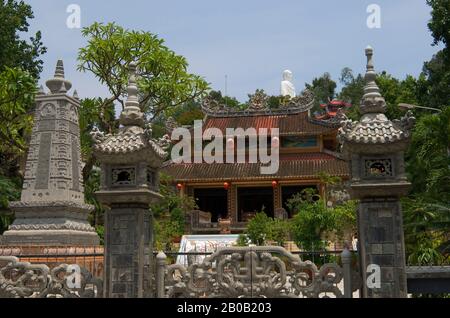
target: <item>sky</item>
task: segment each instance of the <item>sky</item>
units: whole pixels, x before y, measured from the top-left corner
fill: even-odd
[[[349,67],[356,73],[364,72],[366,61],[364,50],[368,44],[374,47],[374,58],[376,71],[385,71],[399,78],[403,78],[408,74],[416,76],[420,73],[424,62],[430,59],[440,48],[431,45],[433,40],[427,26],[431,9],[424,0],[271,0],[166,0],[162,1],[140,0],[24,0],[32,6],[35,17],[31,22],[30,32],[41,31],[48,51],[43,57],[44,70],[41,76],[41,83],[52,77],[57,59],[64,59],[66,76],[77,90],[81,98],[109,96],[108,92],[93,75],[76,71],[78,49],[86,44],[80,29],[67,27],[66,21],[70,14],[66,11],[70,4],[78,4],[81,10],[81,28],[96,22],[115,22],[126,28],[152,32],[162,38],[170,49],[186,57],[190,72],[201,76],[210,84],[212,89],[224,91],[227,76],[227,95],[237,97],[242,103],[248,99],[247,95],[260,88],[272,95],[279,95],[283,69],[290,69],[294,75],[294,82],[297,91],[303,90],[306,83],[328,71],[336,82],[343,67]],[[380,6],[381,28],[368,28],[367,21],[369,15],[367,9],[372,3]]]

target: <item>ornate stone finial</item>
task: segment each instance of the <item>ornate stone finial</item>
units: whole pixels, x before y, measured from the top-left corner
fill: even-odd
[[[143,114],[140,109],[138,97],[138,90],[136,78],[136,73],[137,67],[135,62],[131,62],[129,65],[129,77],[127,89],[127,94],[128,94],[124,109],[121,114],[120,119],[120,124],[124,126],[135,126],[144,127],[144,118]]]
[[[374,68],[373,57],[373,48],[370,46],[368,46],[365,51],[367,59],[367,64],[366,68],[364,94],[361,103],[361,113],[384,113],[386,108],[386,104],[385,100],[381,94],[379,88],[376,83],[376,73]]]
[[[46,85],[50,90],[52,94],[65,93],[70,90],[72,86],[71,82],[65,79],[64,74],[64,69],[63,62],[62,60],[58,60],[55,71],[54,78],[50,79],[51,80],[46,81]]]
[[[59,93],[67,93],[67,91],[65,83],[63,82],[61,85],[61,87],[59,91]]]
[[[75,99],[79,100],[79,98],[77,90],[74,90],[73,97]]]
[[[58,59],[57,64],[55,71],[54,77],[56,78],[60,78],[64,79],[65,78],[64,75],[65,75],[64,70],[63,61]]]
[[[44,88],[42,85],[40,85],[37,95],[46,95]]]

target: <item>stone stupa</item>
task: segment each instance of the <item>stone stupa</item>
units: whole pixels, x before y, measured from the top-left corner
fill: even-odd
[[[36,104],[33,127],[24,176],[23,188],[20,201],[10,203],[10,208],[15,214],[15,220],[0,240],[3,245],[13,245],[17,246],[30,245],[61,246],[91,246],[99,244],[99,238],[94,229],[87,221],[88,215],[95,207],[84,203],[84,190],[82,176],[82,163],[80,153],[80,133],[78,113],[80,105],[76,90],[72,97],[66,94],[73,85],[64,76],[63,62],[58,60],[54,77],[45,83],[50,91],[47,95],[42,87],[34,100]]]

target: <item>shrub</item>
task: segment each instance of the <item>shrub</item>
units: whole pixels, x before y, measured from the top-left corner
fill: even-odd
[[[254,218],[250,220],[247,226],[246,234],[251,243],[255,244],[259,246],[264,245],[265,241],[270,235],[270,224],[271,220],[263,211],[257,213]]]
[[[328,231],[334,230],[336,223],[335,217],[332,210],[325,207],[323,200],[319,200],[315,202],[296,201],[295,209],[299,212],[292,218],[292,235],[295,242],[298,246],[308,250],[319,249],[325,248],[326,243],[323,239],[324,234]]]
[[[289,238],[291,230],[291,224],[290,222],[278,219],[274,219],[269,222],[269,239],[276,242],[278,246],[283,246],[284,244]]]

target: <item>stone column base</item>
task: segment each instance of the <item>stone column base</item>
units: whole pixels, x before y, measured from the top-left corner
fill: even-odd
[[[95,230],[87,221],[88,213],[93,210],[94,206],[78,203],[65,201],[45,202],[20,202],[11,202],[10,207],[15,213],[15,221],[3,235],[1,239],[0,243],[4,245],[39,245],[56,246],[69,245],[88,246],[99,245],[99,238]]]
[[[99,236],[94,232],[87,232],[67,230],[25,230],[19,231],[11,230],[4,233],[0,238],[0,244],[8,246],[34,245],[51,246],[62,246],[66,245],[79,246],[94,246],[99,245]]]

